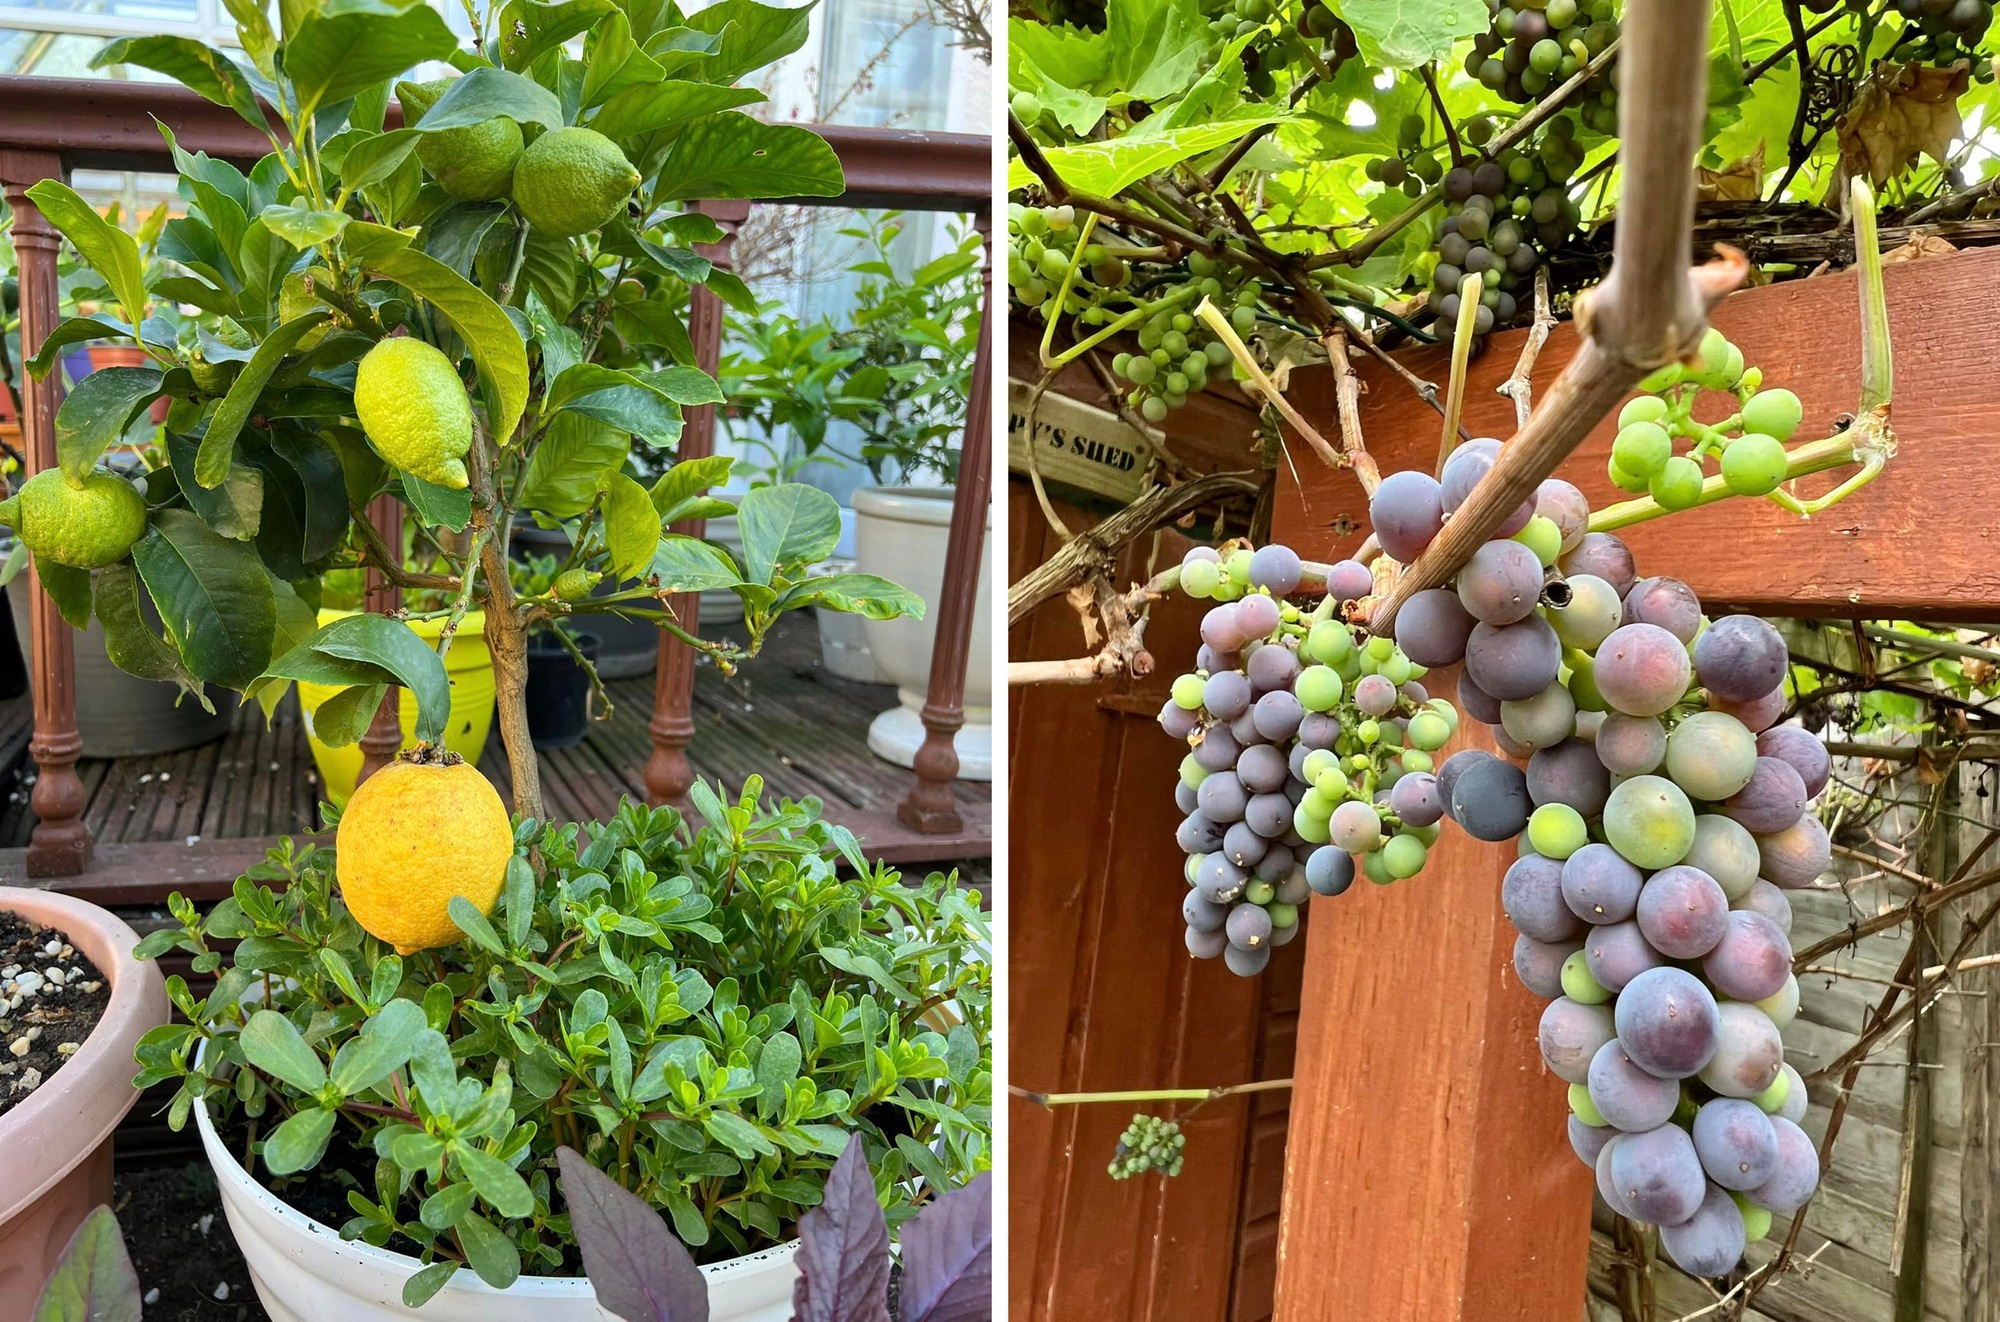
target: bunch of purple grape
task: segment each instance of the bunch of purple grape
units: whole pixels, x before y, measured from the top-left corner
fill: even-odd
[[[1455,733],[1459,715],[1448,700],[1430,697],[1418,681],[1425,671],[1387,637],[1361,638],[1334,611],[1372,591],[1371,573],[1354,560],[1331,566],[1320,606],[1309,614],[1283,600],[1300,586],[1305,568],[1296,552],[1272,544],[1259,549],[1194,547],[1181,565],[1181,587],[1197,599],[1215,601],[1202,622],[1203,641],[1194,670],[1177,678],[1158,720],[1168,734],[1189,744],[1176,793],[1188,891],[1183,904],[1187,947],[1197,958],[1221,957],[1231,972],[1252,977],[1266,967],[1270,950],[1297,937],[1300,907],[1313,895],[1338,896],[1352,884],[1358,856],[1364,876],[1382,885],[1420,872],[1443,815],[1432,758]]]
[[[1458,701],[1524,769],[1478,749],[1453,753],[1436,775],[1445,812],[1472,836],[1493,842],[1521,836],[1521,853],[1503,880],[1502,905],[1520,932],[1514,965],[1525,986],[1551,1001],[1539,1027],[1543,1061],[1569,1085],[1571,1143],[1615,1212],[1661,1227],[1661,1246],[1684,1271],[1710,1277],[1731,1270],[1772,1219],[1799,1209],[1818,1184],[1817,1153],[1798,1123],[1807,1108],[1803,1080],[1784,1060],[1780,1031],[1798,1011],[1785,889],[1811,885],[1830,860],[1829,836],[1807,806],[1826,784],[1831,766],[1824,744],[1802,728],[1776,724],[1785,707],[1786,643],[1766,621],[1748,615],[1707,620],[1694,592],[1675,578],[1638,579],[1630,550],[1614,535],[1587,532],[1588,507],[1573,485],[1550,479],[1472,556],[1451,587],[1417,593],[1395,618],[1395,636],[1404,653],[1431,667],[1464,662]],[[1498,442],[1473,441],[1455,452],[1439,480],[1403,472],[1384,481],[1370,511],[1385,552],[1407,563],[1420,553],[1498,457]]]

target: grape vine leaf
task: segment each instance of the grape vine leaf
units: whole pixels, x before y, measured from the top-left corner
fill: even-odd
[[[1865,177],[1878,186],[1916,164],[1923,154],[1943,164],[1950,158],[1951,144],[1965,133],[1957,100],[1969,86],[1969,66],[1961,62],[1947,68],[1911,65],[1879,65],[1865,81],[1838,127],[1842,169],[1849,177]]]
[[[1158,102],[1183,92],[1201,70],[1210,39],[1196,0],[1108,0],[1105,31],[1094,33],[1021,21],[1009,22],[1010,43],[1050,81],[1073,90]]]
[[[1044,155],[1070,189],[1110,197],[1138,179],[1238,139],[1262,124],[1290,122],[1291,115],[1259,106],[1245,106],[1229,117],[1184,127],[1149,132],[1145,124],[1116,139],[1048,149]],[[1010,191],[1034,185],[1037,179],[1025,163],[1016,157],[1010,164],[1008,186]]]
[[[1449,59],[1456,41],[1486,31],[1491,18],[1483,0],[1345,0],[1338,12],[1354,31],[1362,63],[1375,68],[1415,68],[1432,61]]]

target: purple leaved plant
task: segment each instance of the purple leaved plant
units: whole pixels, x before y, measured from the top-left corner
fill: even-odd
[[[600,1305],[626,1322],[707,1322],[709,1315],[706,1279],[656,1211],[566,1146],[557,1155],[573,1229]],[[801,1216],[793,1322],[889,1322],[890,1244],[886,1221],[857,1135],[829,1172],[822,1204]],[[988,1322],[993,1316],[991,1267],[992,1213],[990,1174],[981,1174],[963,1187],[939,1197],[904,1226],[899,1322]]]

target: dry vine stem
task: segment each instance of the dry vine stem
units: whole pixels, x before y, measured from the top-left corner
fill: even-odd
[[[1581,348],[1526,423],[1502,449],[1498,460],[1430,546],[1371,609],[1369,625],[1377,633],[1388,630],[1399,607],[1418,591],[1444,584],[1646,373],[1691,354],[1706,330],[1709,308],[1741,284],[1749,269],[1743,255],[1730,249],[1690,273],[1683,260],[1692,243],[1695,157],[1700,144],[1706,100],[1710,4],[1705,0],[1633,0],[1624,21],[1620,120],[1625,176],[1611,272],[1596,290],[1576,302]]]

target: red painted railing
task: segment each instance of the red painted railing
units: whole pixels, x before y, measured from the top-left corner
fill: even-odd
[[[955,834],[963,826],[949,787],[959,768],[952,738],[963,723],[963,698],[990,487],[991,239],[990,140],[984,136],[809,125],[832,145],[842,162],[847,191],[835,198],[763,199],[767,203],[965,212],[974,216],[987,243],[985,312],[973,375],[924,719],[928,736],[916,759],[917,781],[896,815],[903,828],[921,834]],[[172,160],[154,119],[170,126],[181,148],[248,165],[268,152],[271,143],[232,112],[182,88],[157,84],[0,76],[0,187],[14,213],[13,237],[19,268],[23,357],[31,355],[58,320],[56,261],[60,239],[24,192],[35,183],[79,167],[172,171]],[[75,768],[81,748],[75,718],[73,633],[30,574],[35,730],[29,747],[40,771],[30,799],[37,818],[26,862],[30,876],[73,876],[88,869],[92,842],[81,816],[86,798]],[[663,633],[645,784],[654,803],[676,800],[690,787],[694,651]],[[58,373],[24,383],[24,430],[30,475],[56,463],[53,420],[63,392]],[[720,355],[722,306],[704,287],[693,292],[689,327],[700,365],[712,371]],[[685,460],[713,452],[714,408],[688,409],[678,455]],[[718,202],[703,205],[730,236],[749,214],[750,202]],[[393,694],[379,739],[373,730],[363,744],[378,762],[393,754]],[[690,632],[698,628],[698,595],[684,593],[673,605]],[[704,250],[726,268],[731,238]],[[673,530],[700,536],[704,523],[696,519]],[[370,609],[382,609],[387,594],[370,591]]]

